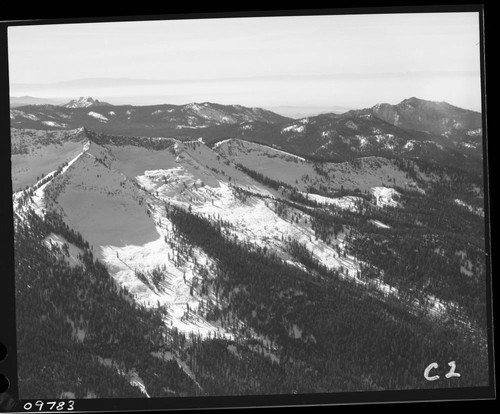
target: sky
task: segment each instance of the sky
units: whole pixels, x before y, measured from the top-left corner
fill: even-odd
[[[365,108],[383,102],[394,104],[413,96],[423,99],[448,102],[456,106],[479,111],[481,107],[479,14],[474,12],[450,13],[373,14],[219,18],[91,23],[11,26],[8,30],[8,47],[10,96],[26,95],[65,100],[87,95],[115,104],[183,104],[191,102],[211,102],[268,108],[313,108],[324,110],[334,107]]]

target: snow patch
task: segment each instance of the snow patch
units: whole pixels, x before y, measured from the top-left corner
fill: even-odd
[[[96,102],[93,98],[89,97],[79,97],[81,98],[72,100],[64,106],[68,108],[86,108],[91,106],[95,104]]]
[[[139,376],[136,370],[132,369],[128,374],[128,378],[131,385],[139,388],[142,393],[148,398],[151,398],[147,391],[147,390],[143,381]]]
[[[412,140],[408,140],[403,147],[404,150],[406,150],[410,151],[414,149],[416,141]]]
[[[304,132],[305,128],[305,125],[300,125],[294,124],[287,127],[282,128],[282,133],[285,132],[293,132],[300,133]]]
[[[465,208],[471,212],[478,215],[482,217],[484,217],[484,211],[483,209],[478,207],[474,207],[469,204],[465,203],[464,201],[459,199],[456,199],[454,200],[455,204],[456,204]]]
[[[209,126],[207,125],[176,125],[175,128],[178,129],[182,129],[186,128],[193,129],[199,129],[206,128]]]
[[[102,122],[107,122],[109,119],[103,115],[99,113],[92,111],[91,111],[86,114],[97,119]]]
[[[463,265],[461,265],[461,273],[467,276],[472,277],[474,274],[470,269]],[[470,264],[470,261],[469,262]]]
[[[104,366],[114,369],[120,375],[126,378],[132,386],[138,387],[143,394],[148,398],[151,398],[147,391],[143,381],[138,374],[136,369],[133,368],[127,372],[123,370],[121,366],[110,358],[103,358],[97,355],[97,361]]]
[[[227,139],[220,141],[216,142],[213,147],[214,149],[218,148],[222,145],[232,140],[231,139],[230,137],[229,139]]]
[[[476,128],[478,129],[468,130],[467,130],[466,134],[469,136],[480,136],[482,133],[482,128]]]
[[[353,121],[350,120],[345,123],[345,124],[348,128],[356,130],[360,130],[359,129],[358,125],[353,122]]]
[[[401,206],[399,202],[394,199],[400,197],[400,193],[394,189],[380,186],[381,187],[375,187],[371,188],[371,192],[375,200],[377,206],[382,207],[388,207],[386,206],[395,207]]]
[[[288,157],[293,157],[291,158],[297,159],[301,161],[306,162],[306,159],[302,157],[298,156],[297,155],[286,152],[285,151],[274,148],[269,149],[274,152],[282,154]]]
[[[440,149],[440,150],[444,150],[444,147],[440,144],[433,141],[425,140],[427,141],[423,141],[424,143],[432,145]]]
[[[71,400],[75,399],[75,392],[69,391],[62,391],[59,397],[59,398],[64,400],[67,399]]]
[[[470,149],[477,149],[477,144],[469,143],[465,142],[461,142],[460,145],[463,147]]]
[[[363,201],[361,197],[353,196],[347,196],[332,198],[319,195],[302,192],[301,194],[305,196],[309,199],[314,201],[320,204],[330,205],[334,205],[342,209],[352,211],[358,211],[358,204]]]
[[[61,254],[69,265],[73,267],[84,264],[81,261],[78,257],[79,255],[83,255],[83,251],[77,247],[73,244],[69,242],[63,237],[54,233],[50,233],[42,242],[50,249]],[[67,254],[63,253],[66,248]]]
[[[35,121],[39,121],[39,118],[36,116],[32,114],[27,113],[20,111],[19,110],[19,115],[20,115],[25,118]]]
[[[387,229],[391,228],[391,227],[377,220],[369,220],[369,222],[373,224],[377,227]]]
[[[33,114],[29,113],[16,109],[11,109],[10,112],[10,119],[15,119],[19,117],[20,117],[34,121],[40,121],[40,118]],[[60,115],[62,114],[57,114]]]
[[[369,142],[368,138],[362,135],[355,135],[355,136],[358,140],[359,141],[359,145],[360,147],[364,147],[369,144]]]
[[[43,124],[49,126],[55,127],[59,127],[63,128],[66,127],[66,124],[62,123],[63,124],[52,121],[42,121]]]

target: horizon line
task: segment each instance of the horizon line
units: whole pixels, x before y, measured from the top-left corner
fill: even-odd
[[[274,81],[300,79],[313,79],[324,80],[331,79],[382,78],[420,77],[425,76],[431,77],[456,75],[465,76],[480,76],[482,72],[473,70],[450,70],[434,71],[377,72],[371,73],[347,72],[341,72],[329,74],[280,74],[247,76],[239,76],[219,78],[202,78],[162,79],[135,78],[127,77],[108,77],[102,76],[92,77],[76,78],[59,81],[54,81],[43,83],[28,83],[11,81],[9,85],[19,87],[36,87],[65,86],[78,83],[104,82],[102,81],[113,82],[145,83],[149,84],[174,83],[191,83],[196,82],[200,83],[223,82],[238,82],[266,80]]]

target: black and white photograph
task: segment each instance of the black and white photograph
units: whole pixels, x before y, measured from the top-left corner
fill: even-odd
[[[66,411],[102,408],[100,401],[114,401],[113,409],[259,406],[380,402],[399,394],[401,400],[494,398],[487,138],[484,90],[482,8],[473,6],[424,10],[377,11],[237,14],[137,18],[13,21],[7,29],[13,269],[17,411]]]

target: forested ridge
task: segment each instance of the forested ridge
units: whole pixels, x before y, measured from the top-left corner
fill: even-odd
[[[279,349],[280,366],[288,367],[287,376],[281,380],[293,384],[296,377],[301,392],[420,388],[475,385],[487,382],[487,360],[485,350],[479,341],[466,338],[444,320],[432,321],[412,314],[395,300],[384,301],[350,282],[331,274],[326,277],[312,278],[310,273],[285,263],[270,252],[253,249],[223,235],[220,224],[212,224],[203,218],[170,205],[168,216],[185,240],[200,247],[218,261],[218,276],[214,281],[218,286],[214,289],[229,303],[226,312],[233,313]],[[468,375],[439,384],[428,382],[423,378],[423,371],[430,361],[460,361],[460,367]]]

